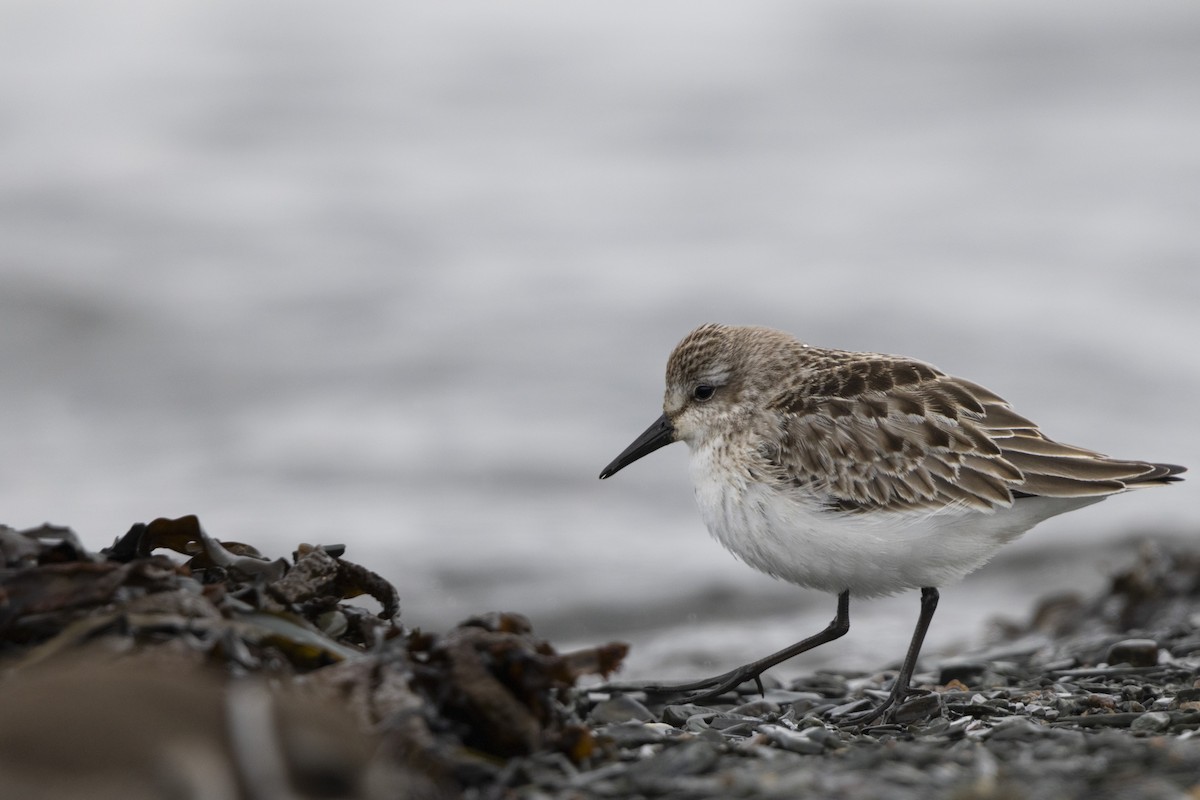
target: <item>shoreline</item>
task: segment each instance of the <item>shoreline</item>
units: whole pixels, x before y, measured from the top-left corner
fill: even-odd
[[[370,569],[345,560],[339,547],[300,546],[290,559],[266,559],[248,545],[217,541],[187,517],[135,526],[112,547],[92,553],[67,528],[0,529],[0,703],[0,779],[30,798],[98,797],[96,771],[129,763],[118,797],[169,797],[171,785],[232,787],[215,797],[276,797],[250,775],[270,761],[283,797],[524,798],[529,800],[640,797],[682,800],[725,797],[952,798],[1188,797],[1200,789],[1200,552],[1148,545],[1095,596],[1059,595],[1044,598],[1028,622],[1006,626],[985,648],[921,662],[910,697],[897,710],[898,723],[856,729],[846,719],[881,699],[895,671],[815,671],[784,684],[766,679],[765,697],[751,690],[699,705],[589,687],[617,670],[628,649],[616,641],[561,654],[519,614],[486,612],[442,633],[411,630],[400,624],[398,592]],[[360,594],[374,595],[383,611],[373,615],[345,600]],[[275,731],[270,759],[248,729]],[[156,712],[182,697],[192,699],[171,716]],[[313,794],[332,775],[337,792]],[[126,693],[146,702],[105,703]],[[245,708],[259,708],[263,718],[247,718]]]

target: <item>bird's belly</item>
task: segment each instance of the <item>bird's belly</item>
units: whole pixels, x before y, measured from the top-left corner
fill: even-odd
[[[759,571],[796,584],[834,593],[849,590],[857,596],[883,596],[908,589],[943,586],[959,579],[985,563],[1003,545],[1043,519],[1069,508],[1032,505],[989,513],[952,508],[937,512],[843,512],[827,510],[799,493],[786,493],[769,485],[749,480],[716,479],[702,471],[694,473],[696,496],[703,520],[712,535],[736,556]]]

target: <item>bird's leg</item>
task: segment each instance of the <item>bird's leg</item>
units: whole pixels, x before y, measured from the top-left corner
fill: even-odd
[[[883,716],[885,722],[890,722],[894,716],[895,708],[904,698],[909,691],[910,684],[924,639],[937,606],[939,598],[938,589],[931,587],[922,588],[920,614],[902,666],[894,681],[888,696],[879,707],[865,714],[853,717],[850,721],[862,727]]]
[[[825,629],[816,634],[768,656],[715,677],[681,684],[609,684],[597,688],[602,691],[640,691],[652,696],[684,695],[680,699],[684,702],[698,702],[716,697],[734,689],[749,680],[754,680],[760,693],[764,691],[759,676],[768,669],[799,654],[834,640],[846,634],[849,629],[849,590],[839,593],[836,616]]]

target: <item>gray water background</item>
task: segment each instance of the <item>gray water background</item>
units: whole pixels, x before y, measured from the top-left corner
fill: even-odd
[[[687,330],[706,320],[775,325],[818,345],[911,354],[996,389],[1056,438],[1120,455],[1200,465],[1200,7],[1193,2],[692,2],[334,3],[213,1],[0,4],[0,522],[70,524],[96,547],[148,518],[196,513],[211,534],[287,551],[298,541],[338,542],[400,586],[407,622],[437,630],[481,609],[520,609],[563,647],[615,637],[635,642],[629,674],[691,675],[759,655],[818,629],[833,612],[833,598],[777,583],[738,564],[705,534],[692,505],[682,445],[666,449],[602,484],[596,473],[658,414],[666,354]],[[1124,496],[1040,526],[963,584],[945,589],[929,652],[979,640],[991,616],[1022,617],[1045,592],[1096,589],[1145,532],[1194,542],[1199,518],[1193,482]],[[852,605],[852,634],[782,671],[832,664],[872,667],[901,654],[917,610],[916,594]]]

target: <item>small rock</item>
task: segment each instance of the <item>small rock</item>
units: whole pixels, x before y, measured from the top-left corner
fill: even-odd
[[[1131,723],[1130,728],[1135,731],[1158,732],[1167,730],[1171,724],[1171,718],[1169,714],[1165,712],[1147,712],[1139,716]]]
[[[941,700],[936,694],[929,694],[916,697],[903,703],[895,709],[894,719],[898,723],[904,724],[924,719],[940,714]]]
[[[1013,740],[1033,740],[1041,737],[1045,729],[1041,726],[1023,717],[1011,717],[998,722],[986,735],[987,739],[996,741]]]
[[[820,717],[813,714],[808,714],[795,721],[795,725],[797,729],[802,729],[816,727],[825,728],[825,722]]]
[[[1114,713],[1101,713],[1076,716],[1060,717],[1056,724],[1061,725],[1075,725],[1086,728],[1126,728],[1144,714],[1129,712],[1116,712]]]
[[[1115,710],[1117,706],[1117,698],[1109,694],[1091,693],[1082,698],[1082,703],[1085,708],[1092,709]]]
[[[716,715],[708,723],[708,727],[727,736],[748,736],[760,723],[760,718],[730,712]]]
[[[1127,639],[1113,644],[1108,650],[1105,660],[1111,665],[1125,663],[1135,667],[1147,667],[1157,665],[1159,649],[1157,642],[1151,639]]]
[[[930,736],[935,736],[946,732],[950,727],[950,722],[942,716],[929,721],[926,725],[921,726],[919,730],[914,731],[917,735],[925,737]]]
[[[637,722],[624,722],[626,723],[610,724],[596,729],[597,734],[610,740],[617,746],[627,748],[638,747],[648,744],[656,744],[666,740],[667,734],[660,728],[667,728],[672,731],[676,730],[660,723],[653,726]]]
[[[662,721],[676,727],[681,727],[690,719],[698,715],[709,717],[716,716],[719,712],[714,709],[694,704],[679,704],[666,706],[662,710]]]
[[[868,698],[861,698],[829,709],[828,714],[829,718],[837,718],[847,716],[859,712],[869,710],[873,705],[873,701]]]
[[[822,726],[820,727],[811,727],[804,730],[801,734],[811,740],[816,741],[828,748],[840,746],[842,742],[841,735],[836,731]]]
[[[822,753],[825,749],[824,743],[808,735],[808,731],[798,732],[776,725],[764,725],[759,729],[767,738],[769,742],[783,749],[803,755],[814,755]],[[814,728],[808,730],[819,730]]]
[[[705,773],[713,769],[719,761],[719,752],[714,744],[699,740],[693,740],[670,747],[647,759],[636,763],[629,768],[630,775],[637,783],[650,782],[663,778],[676,778],[682,775],[697,775]]]
[[[1200,688],[1184,688],[1177,691],[1174,698],[1175,703],[1182,707],[1186,703],[1200,701]]]
[[[594,724],[601,725],[634,721],[646,722],[654,719],[653,713],[637,700],[626,695],[618,695],[600,703],[589,713],[589,718]]]
[[[750,717],[760,718],[770,714],[774,714],[779,712],[780,708],[779,704],[766,699],[758,699],[733,708],[729,713],[733,715],[739,715]]]
[[[1188,710],[1171,715],[1172,723],[1171,728],[1172,732],[1178,732],[1182,734],[1180,738],[1188,738],[1200,732],[1200,710]]]

